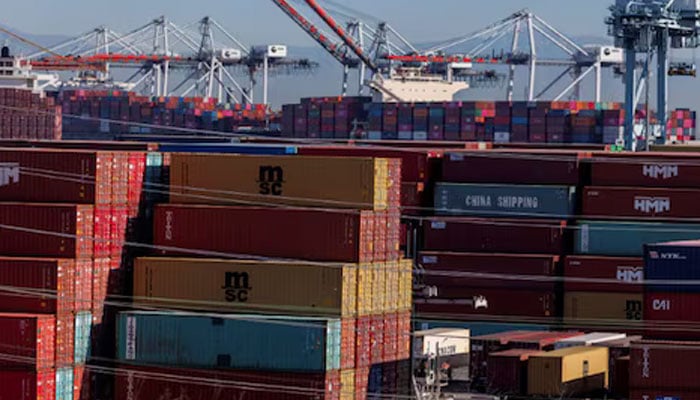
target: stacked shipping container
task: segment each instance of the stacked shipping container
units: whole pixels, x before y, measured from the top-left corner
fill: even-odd
[[[60,106],[56,106],[53,98],[45,97],[43,93],[36,93],[30,90],[26,89],[0,88],[0,139],[29,139],[60,140],[62,131],[62,112]]]

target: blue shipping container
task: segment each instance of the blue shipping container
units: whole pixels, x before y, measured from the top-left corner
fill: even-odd
[[[92,314],[86,311],[76,312],[75,319],[74,352],[75,365],[84,365],[86,362],[89,354],[92,323]]]
[[[73,368],[60,368],[55,371],[55,389],[56,396],[55,400],[73,400],[74,388],[74,379]]]
[[[691,285],[683,284],[683,281],[700,281],[700,241],[686,241],[682,242],[671,242],[645,245],[645,279],[652,282],[646,282],[646,288],[653,291],[695,293],[700,292],[700,285]],[[668,283],[678,283],[676,284],[656,284],[652,281],[673,281]]]
[[[546,217],[556,219],[565,219],[573,215],[575,210],[576,188],[565,186],[504,185],[490,184],[467,184],[437,183],[435,190],[435,202],[436,212],[440,215],[473,215],[485,217]]]
[[[579,221],[575,234],[575,254],[583,254],[610,256],[630,256],[641,257],[644,253],[644,245],[649,244],[685,240],[695,240],[700,239],[700,225],[696,224],[668,223],[646,223],[602,221]]]
[[[236,315],[201,316],[154,312],[123,312],[118,316],[118,359],[123,362],[199,368],[224,368],[316,372],[339,369],[341,346],[341,321],[337,319]]]
[[[382,394],[383,382],[383,369],[381,364],[375,364],[370,368],[368,380],[367,395],[367,400],[380,400],[386,397]]]

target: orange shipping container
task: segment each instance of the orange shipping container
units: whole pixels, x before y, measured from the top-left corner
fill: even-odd
[[[389,183],[387,159],[322,157],[214,155],[210,154],[173,154],[170,168],[171,202],[191,204],[258,204],[262,203],[320,207],[383,210],[387,208],[387,196]]]

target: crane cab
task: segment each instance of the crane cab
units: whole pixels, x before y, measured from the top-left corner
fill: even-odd
[[[688,76],[697,77],[697,69],[696,64],[692,63],[688,63],[682,62],[684,63],[674,63],[669,66],[668,75],[671,76]]]

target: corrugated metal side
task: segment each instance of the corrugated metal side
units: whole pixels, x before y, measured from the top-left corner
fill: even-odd
[[[71,311],[66,313],[58,314],[56,317],[56,335],[55,356],[57,368],[63,368],[73,365],[75,352],[74,346],[75,334],[75,320],[74,315]]]
[[[74,354],[74,363],[77,365],[83,365],[87,362],[90,346],[92,327],[92,314],[88,311],[77,312],[75,316],[75,325]]]
[[[55,373],[55,383],[56,387],[55,392],[56,393],[55,400],[73,400],[74,386],[73,372],[73,368],[58,368]]]
[[[691,390],[689,391],[683,391],[675,388],[641,389],[632,388],[628,398],[631,400],[640,400],[663,399],[693,400],[700,400],[700,392]]]
[[[641,293],[643,289],[642,282],[644,278],[644,260],[640,258],[619,257],[567,256],[564,263],[564,278],[580,278],[594,280],[614,280],[614,283],[583,281],[576,281],[572,279],[566,279],[564,283],[565,292],[571,291],[592,292],[608,292]]]
[[[697,342],[646,341],[631,344],[630,363],[630,387],[633,391],[643,389],[659,390],[665,388],[671,390],[686,391],[700,393],[700,382],[697,378],[700,374],[700,347]]]
[[[577,292],[569,291],[564,293],[564,323],[568,326],[598,326],[605,327],[612,323],[619,323],[624,320],[624,329],[641,328],[644,317],[644,296],[640,293],[591,292]]]
[[[341,379],[340,394],[340,400],[356,400],[355,393],[355,369],[349,369],[347,370],[341,370],[340,375]]]
[[[413,302],[413,273],[414,265],[412,260],[403,260],[399,262],[399,297],[398,302],[399,306],[398,308],[399,312],[409,310],[411,310]]]
[[[585,187],[582,197],[582,215],[592,218],[611,217],[633,217],[649,219],[697,218],[700,214],[695,206],[696,200],[700,195],[700,191],[687,189],[652,188]]]
[[[0,360],[0,368],[6,368],[27,369],[41,371],[54,368],[55,364],[55,318],[49,315],[0,314],[0,351],[3,356]]]
[[[695,243],[677,244],[671,243],[649,244],[645,246],[645,278],[649,281],[670,281],[674,282],[683,281],[695,281],[700,279],[700,273],[696,267],[700,261],[700,242]],[[684,292],[695,293],[700,292],[700,286],[696,285],[670,284],[647,283],[646,289],[652,291],[679,292]]]
[[[438,299],[418,298],[414,300],[416,312],[421,318],[437,318],[468,321],[478,315],[532,317],[538,318],[559,316],[558,295],[554,290],[546,291],[485,288],[440,286],[438,290]]]
[[[614,154],[597,155],[590,160],[591,180],[593,184],[602,186],[659,187],[685,187],[694,188],[700,186],[700,160],[692,155],[680,155],[656,153],[649,154],[645,153],[637,155],[629,154],[612,155]]]
[[[649,243],[657,243],[680,240],[700,239],[700,225],[696,224],[618,222],[606,221],[590,221],[580,220],[575,231],[575,254],[582,254],[616,256],[634,256],[639,257],[643,255],[643,245]]]
[[[55,385],[55,377],[53,371],[40,372],[9,370],[0,370],[0,388],[2,388],[3,395],[12,400],[36,400],[41,399],[56,400]]]
[[[657,338],[678,339],[695,340],[697,337],[697,333],[694,327],[700,320],[700,309],[698,305],[700,301],[700,293],[658,292],[647,291],[644,295],[644,316],[645,320],[646,336]]]
[[[73,306],[73,272],[75,268],[75,262],[67,259],[58,260],[42,259],[8,258],[0,258],[0,285],[11,286],[57,293],[57,296],[24,296],[7,292],[0,292],[0,312],[15,312],[19,311],[41,313],[69,313]]]
[[[574,347],[530,356],[528,363],[528,395],[551,395],[556,396],[566,393],[566,384],[575,381],[601,375],[605,376],[600,390],[607,388],[609,359],[608,358],[608,349],[601,347]]]
[[[502,394],[525,395],[527,390],[527,361],[530,356],[538,354],[538,351],[530,350],[518,349],[492,353],[488,357],[487,378],[493,390]]]

